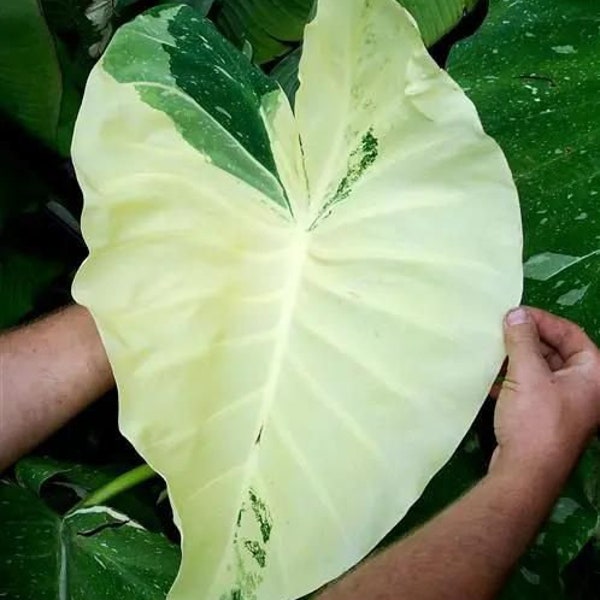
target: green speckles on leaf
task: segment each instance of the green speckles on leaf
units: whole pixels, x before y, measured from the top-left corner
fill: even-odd
[[[262,569],[266,564],[266,555],[265,551],[261,545],[257,541],[251,540],[245,540],[244,543],[245,548],[247,549]]]
[[[242,592],[240,589],[236,588],[227,593],[220,596],[220,600],[244,600],[244,595],[243,597]]]
[[[164,50],[165,47],[174,45],[175,41],[168,31],[168,23],[180,9],[176,7],[171,7],[151,10],[131,23],[122,27],[115,36],[102,60],[102,65],[106,71],[118,81],[125,83],[139,83],[149,81],[160,83],[167,85],[173,82],[168,68],[169,62],[169,57]]]
[[[263,580],[262,570],[267,566],[268,552],[267,546],[271,537],[273,525],[269,509],[256,490],[250,489],[237,514],[233,540],[233,551],[234,561],[232,565],[235,579],[231,582],[232,586],[231,591],[221,595],[220,600],[253,600],[256,596],[256,592]]]
[[[556,504],[551,515],[550,520],[555,523],[564,524],[568,518],[575,514],[576,511],[581,509],[581,507],[574,499],[567,497],[561,497]]]
[[[538,281],[546,281],[577,263],[581,262],[585,257],[567,255],[558,253],[549,252],[545,252],[531,257],[524,263],[524,273],[526,278]]]
[[[336,192],[333,202],[336,202],[345,199],[351,191],[353,186],[358,180],[376,160],[378,153],[379,146],[377,138],[374,135],[371,128],[362,138],[358,147],[350,154],[349,167],[347,174],[342,180]]]
[[[272,529],[272,520],[267,507],[264,502],[260,499],[254,491],[250,489],[249,494],[250,500],[253,512],[259,525],[263,542],[266,544],[270,540]]]
[[[600,225],[597,196],[600,184],[600,130],[597,125],[597,110],[591,110],[584,98],[597,98],[600,93],[600,61],[597,7],[591,10],[588,2],[571,0],[512,2],[491,0],[488,17],[478,34],[454,47],[449,62],[449,71],[468,92],[477,107],[487,132],[496,138],[505,151],[520,193],[525,235],[524,244],[526,282],[524,301],[576,321],[598,342],[600,338],[599,283],[600,262],[599,256]]]
[[[168,31],[176,41],[176,45],[163,47],[170,57],[171,75],[179,88],[202,107],[267,169],[275,175],[276,171],[267,134],[259,113],[262,96],[276,89],[275,84],[251,65],[243,55],[226,41],[208,20],[200,18],[192,8],[182,7],[168,25]]]
[[[560,305],[565,306],[573,306],[577,304],[582,301],[585,296],[591,285],[592,284],[588,284],[581,287],[572,289],[567,292],[559,297],[556,302]]]

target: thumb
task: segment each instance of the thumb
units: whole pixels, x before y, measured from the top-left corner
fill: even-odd
[[[509,312],[505,318],[504,325],[504,331],[505,345],[509,360],[507,378],[514,381],[520,381],[527,377],[532,371],[547,370],[547,364],[541,353],[539,333],[535,322],[525,307],[519,307]]]

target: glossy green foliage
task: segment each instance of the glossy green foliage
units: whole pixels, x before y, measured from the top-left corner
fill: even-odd
[[[29,132],[38,137],[48,145],[53,145],[56,139],[62,92],[62,79],[55,45],[37,0],[4,0],[0,5],[0,110],[13,119]]]
[[[431,46],[452,30],[462,19],[467,14],[473,10],[480,0],[398,0],[413,16],[418,24],[424,41],[427,46]]]
[[[451,56],[449,68],[474,101],[489,133],[497,138],[507,154],[520,192],[525,228],[525,255],[526,301],[577,321],[599,342],[600,338],[600,222],[598,207],[600,199],[600,129],[598,125],[600,89],[600,3],[584,0],[534,0],[515,2],[492,0],[488,20],[477,35],[457,47]]]
[[[28,160],[16,151],[11,139],[3,130],[4,139],[0,139],[0,330],[12,326],[32,310],[36,299],[41,291],[62,271],[63,267],[52,251],[40,251],[36,244],[37,240],[30,239],[23,225],[23,214],[32,213],[47,201],[49,195],[47,183],[32,169]],[[0,119],[0,131],[4,122]]]
[[[107,479],[107,473],[69,464],[37,459],[31,459],[18,465],[16,471],[19,484],[0,480],[0,528],[3,538],[0,548],[0,597],[16,600],[54,600],[59,597],[74,600],[106,600],[116,598],[123,600],[163,600],[179,565],[179,549],[159,533],[151,532],[123,512],[107,506],[77,507],[66,509],[71,498],[87,494],[87,489]],[[121,500],[136,505],[132,496]]]
[[[600,194],[600,135],[597,122],[600,91],[600,5],[583,0],[531,0],[527,2],[492,0],[487,21],[474,37],[458,45],[450,57],[449,70],[476,103],[486,129],[500,141],[513,170],[521,198],[525,237],[525,302],[565,316],[581,324],[596,341],[600,341],[600,264],[599,260],[600,220],[598,209]],[[598,533],[597,515],[598,453],[593,448],[582,463],[547,525],[507,588],[504,598],[536,600],[570,597],[571,587],[564,588],[561,572]],[[592,567],[584,561],[584,572]]]
[[[226,0],[217,5],[214,18],[217,25],[225,34],[230,39],[240,47],[247,41],[251,44],[253,51],[253,59],[259,63],[267,62],[286,53],[298,42],[302,39],[304,27],[310,16],[314,0]]]
[[[70,489],[79,502],[88,501],[91,494],[99,489],[103,489],[122,475],[123,468],[101,467],[92,468],[75,462],[59,461],[44,457],[33,456],[20,460],[15,467],[15,480],[22,486],[39,495],[42,491],[47,492],[61,488]],[[156,487],[136,489],[111,497],[107,504],[111,508],[126,514],[145,527],[153,531],[160,531],[161,525],[155,510],[155,505],[159,497],[159,490],[164,486],[160,485]]]
[[[16,323],[33,309],[35,300],[39,294],[62,270],[62,266],[54,260],[47,260],[42,257],[27,253],[11,244],[0,245],[0,286],[1,292],[0,315],[0,329],[8,328]]]

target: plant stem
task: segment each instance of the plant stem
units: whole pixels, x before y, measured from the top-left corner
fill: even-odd
[[[105,503],[105,502],[129,489],[157,476],[157,474],[146,464],[135,468],[117,477],[113,480],[91,493],[74,507],[73,511],[81,508],[90,507]]]

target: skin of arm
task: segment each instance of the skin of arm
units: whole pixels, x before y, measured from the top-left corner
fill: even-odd
[[[579,327],[565,320],[536,309],[520,308],[509,313],[505,320],[505,341],[509,359],[507,375],[498,395],[495,417],[495,431],[498,444],[487,476],[467,494],[426,525],[365,563],[327,588],[318,596],[318,600],[488,600],[496,597],[521,554],[525,551],[551,509],[572,469],[600,421],[600,352]]]
[[[44,440],[92,402],[110,389],[113,384],[112,372],[101,341],[92,318],[87,310],[79,306],[71,306],[50,316],[19,329],[0,335],[0,472]]]

